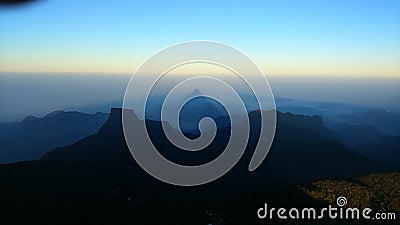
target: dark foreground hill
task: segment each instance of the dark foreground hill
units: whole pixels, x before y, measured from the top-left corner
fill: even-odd
[[[2,219],[2,224],[84,224],[88,225],[159,224],[191,225],[202,224],[236,225],[245,224],[386,224],[399,224],[397,220],[382,221],[348,220],[279,220],[275,217],[271,220],[267,219],[261,220],[257,218],[256,211],[266,203],[271,207],[299,208],[312,207],[319,209],[331,205],[336,206],[335,199],[340,196],[346,196],[351,207],[371,207],[376,212],[395,212],[399,217],[399,190],[400,178],[398,174],[374,174],[366,177],[316,181],[312,183],[300,183],[296,185],[282,184],[278,186],[269,186],[250,190],[232,191],[236,186],[228,186],[218,191],[208,185],[199,187],[178,187],[160,183],[143,188],[153,180],[140,180],[127,176],[122,176],[106,170],[100,170],[75,164],[56,161],[34,161],[0,165],[0,175],[2,182],[0,189],[0,196],[2,200],[0,206],[0,215]],[[222,185],[218,181],[211,185]],[[251,182],[246,186],[253,186]]]
[[[381,166],[385,166],[391,170],[400,170],[400,136],[394,136],[392,137],[383,137],[377,140],[375,140],[368,146],[366,146],[365,150],[369,155],[369,157],[374,158],[376,162],[380,163]]]
[[[6,224],[186,224],[264,224],[268,222],[275,224],[293,224],[299,221],[269,221],[259,220],[256,215],[256,210],[266,202],[277,207],[323,207],[330,201],[314,197],[305,190],[310,181],[346,179],[347,180],[378,170],[371,162],[350,149],[339,144],[332,139],[332,132],[324,126],[321,118],[317,116],[301,116],[288,113],[278,113],[278,119],[276,136],[271,150],[263,164],[254,172],[246,171],[259,132],[258,121],[261,115],[259,111],[252,111],[249,116],[252,127],[249,145],[243,157],[236,167],[220,179],[208,184],[196,187],[181,187],[165,184],[155,179],[143,171],[135,162],[126,146],[121,127],[121,109],[113,109],[107,121],[98,132],[66,147],[59,148],[44,155],[41,161],[24,162],[0,166],[0,177],[2,181],[0,188],[0,216]],[[175,149],[168,143],[163,135],[160,122],[148,120],[147,124],[151,129],[151,134],[157,146],[163,146],[161,153],[172,160],[182,163],[195,164],[209,160],[219,154],[230,129],[226,128],[219,129],[215,141],[206,149],[192,156]],[[303,224],[315,224],[314,221],[300,221]],[[341,220],[332,224],[348,224]],[[193,139],[194,134],[185,134]],[[362,222],[358,224],[375,224]]]

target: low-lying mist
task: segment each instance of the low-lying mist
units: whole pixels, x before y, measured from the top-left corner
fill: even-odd
[[[41,116],[56,110],[73,110],[91,113],[99,111],[108,112],[111,107],[121,106],[124,93],[130,77],[129,75],[101,74],[80,74],[0,73],[0,122],[18,121],[29,115]],[[400,112],[400,79],[392,78],[350,78],[296,77],[268,77],[276,102],[277,108],[284,107],[309,107],[337,111],[341,108],[345,110],[358,110],[372,108],[379,108],[395,112]],[[163,90],[162,85],[155,89],[155,93],[166,93],[167,89]],[[165,84],[170,83],[167,79]],[[186,90],[191,92],[196,90]]]

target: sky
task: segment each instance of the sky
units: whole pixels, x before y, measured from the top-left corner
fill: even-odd
[[[400,78],[400,0],[367,0],[285,1],[152,1],[66,0],[41,0],[24,6],[0,7],[0,72],[32,72],[36,73],[49,72],[97,73],[111,74],[118,73],[130,74],[150,56],[163,48],[181,42],[193,40],[212,40],[228,44],[242,51],[254,60],[267,75],[276,76],[292,76],[385,77]]]

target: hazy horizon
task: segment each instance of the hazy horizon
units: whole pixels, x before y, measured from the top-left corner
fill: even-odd
[[[126,75],[117,75],[73,74],[52,74],[28,73],[18,74],[0,73],[0,121],[18,121],[29,115],[38,116],[43,116],[53,111],[60,110],[73,110],[91,113],[98,111],[108,112],[110,107],[121,106],[124,92],[130,76]],[[400,79],[394,78],[375,79],[367,78],[344,78],[288,77],[267,77],[275,98],[278,99],[277,106],[299,106],[310,107],[314,103],[336,103],[349,104],[359,108],[379,108],[395,112],[400,112],[399,104],[400,100]],[[282,99],[291,99],[297,102],[278,101]],[[159,87],[158,91],[163,90]]]

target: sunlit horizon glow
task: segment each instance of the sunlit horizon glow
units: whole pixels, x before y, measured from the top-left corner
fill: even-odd
[[[181,42],[193,40],[212,40],[228,44],[244,52],[255,61],[267,76],[358,77],[400,78],[400,1],[393,0],[383,1],[264,1],[248,3],[218,2],[207,1],[186,3],[166,2],[115,3],[108,1],[78,1],[42,0],[22,7],[0,8],[0,72],[65,73],[131,74],[149,57],[165,47]],[[195,73],[208,73],[198,67]],[[181,73],[190,73],[190,69]]]

